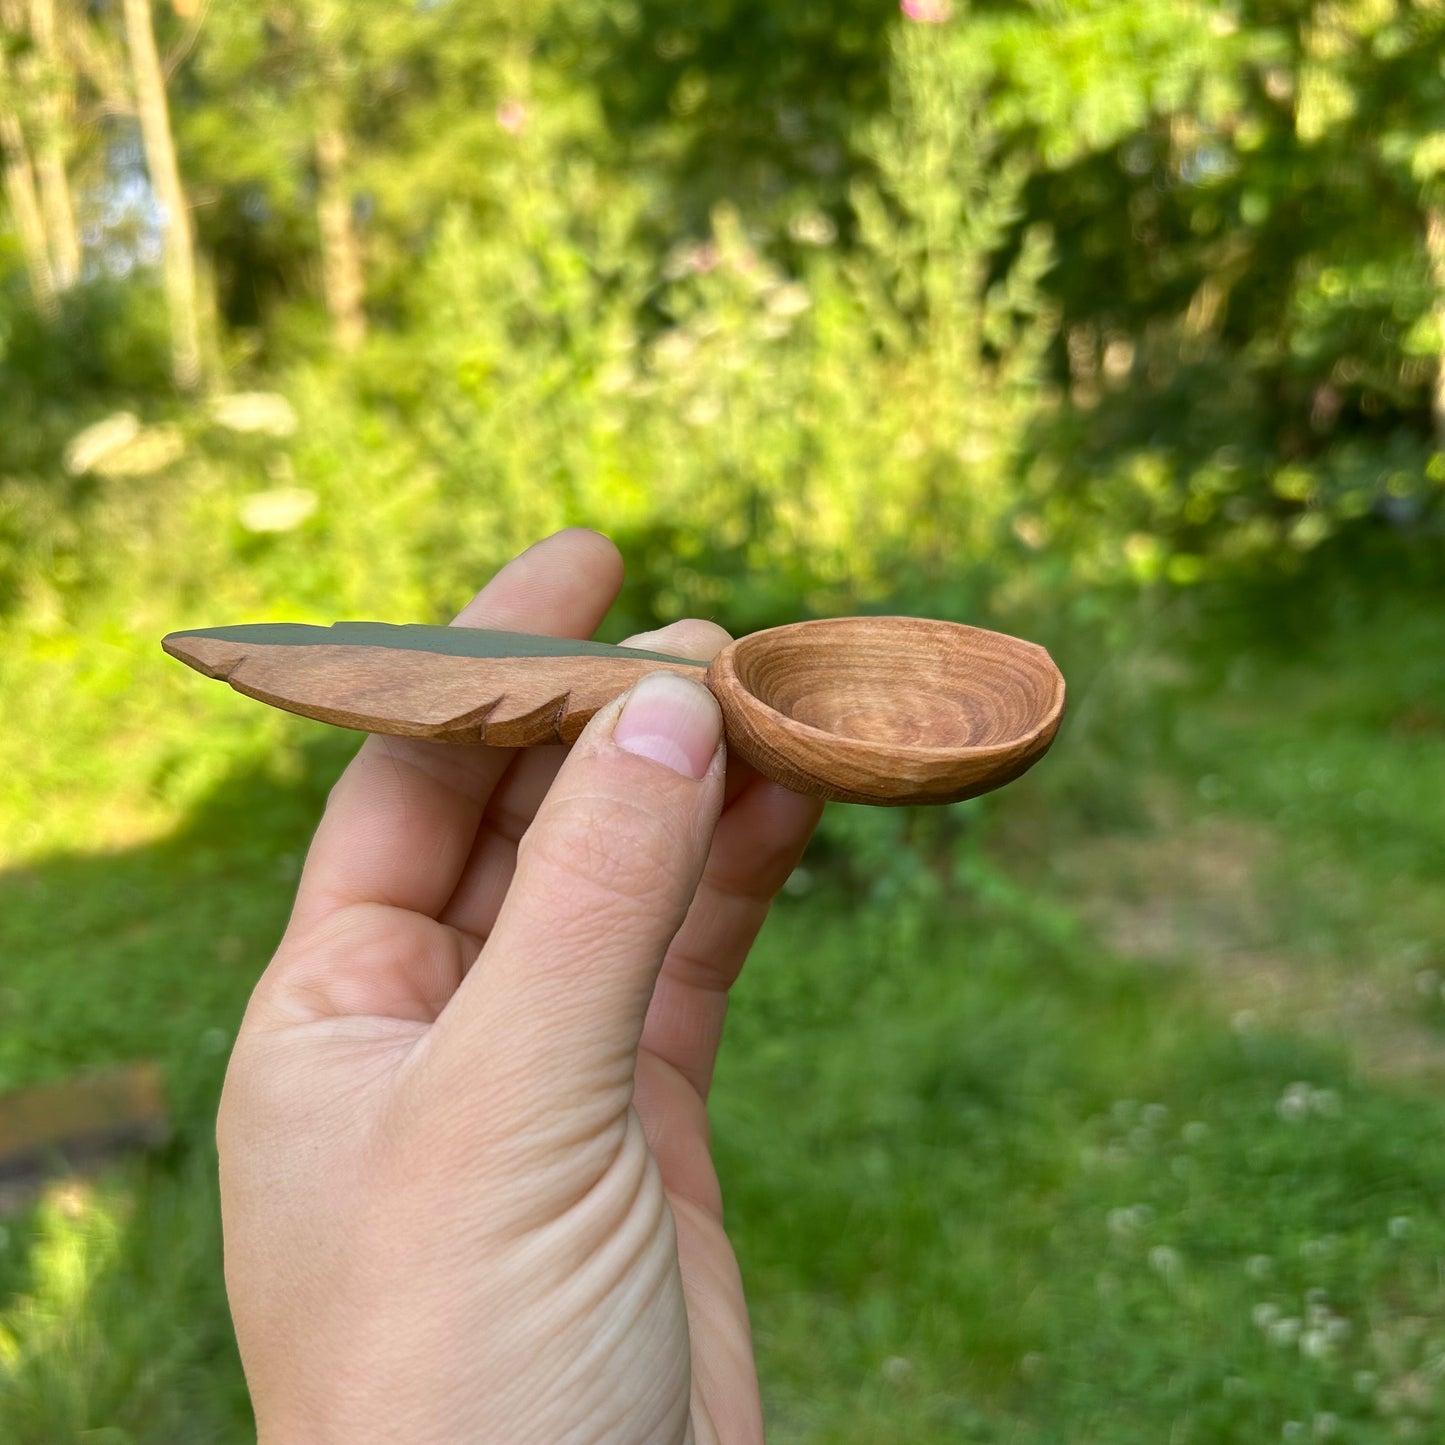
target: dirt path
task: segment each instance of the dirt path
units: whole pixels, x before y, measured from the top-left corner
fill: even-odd
[[[1445,976],[1429,953],[1372,955],[1368,940],[1332,939],[1328,947],[1312,947],[1310,923],[1353,882],[1337,870],[1293,856],[1298,850],[1264,823],[1216,814],[1190,816],[1174,798],[1153,801],[1150,824],[1144,831],[1100,835],[1083,847],[1061,850],[1053,868],[1068,897],[1109,948],[1123,958],[1194,971],[1203,1003],[1240,1029],[1263,1028],[1307,1033],[1347,1047],[1362,1075],[1432,1087],[1445,1081],[1445,1034],[1430,1015],[1445,1012]]]

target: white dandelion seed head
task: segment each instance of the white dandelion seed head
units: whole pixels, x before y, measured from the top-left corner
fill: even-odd
[[[1183,1260],[1179,1252],[1168,1245],[1158,1245],[1149,1250],[1148,1261],[1151,1269],[1163,1277],[1171,1279],[1177,1276],[1182,1270]]]
[[[1311,1108],[1312,1087],[1308,1083],[1298,1082],[1288,1085],[1276,1103],[1276,1113],[1281,1120],[1288,1123],[1298,1122],[1309,1115]]]
[[[914,1368],[912,1362],[905,1357],[893,1356],[885,1360],[881,1367],[881,1374],[891,1384],[897,1385],[905,1382],[912,1376]]]

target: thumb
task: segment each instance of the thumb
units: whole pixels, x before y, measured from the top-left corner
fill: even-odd
[[[515,874],[490,936],[470,973],[435,1025],[428,1048],[437,1062],[456,1060],[456,1086],[475,1096],[478,1071],[506,1087],[487,1091],[493,1125],[499,1095],[533,1117],[556,1118],[558,1109],[621,1114],[629,1101],[638,1043],[658,972],[697,890],[723,800],[725,754],[719,705],[702,682],[662,673],[649,675],[593,719],[574,746],[519,846]]]

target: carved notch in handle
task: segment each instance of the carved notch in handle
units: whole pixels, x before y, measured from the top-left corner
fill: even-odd
[[[170,635],[163,642],[166,651],[207,676],[227,681],[238,693],[321,722],[368,732],[469,744],[521,747],[574,741],[593,714],[650,672],[664,670],[703,680],[702,665],[650,655],[475,656],[322,640],[308,645],[242,640],[240,628]]]

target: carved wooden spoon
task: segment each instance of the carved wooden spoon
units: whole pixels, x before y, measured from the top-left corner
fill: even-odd
[[[1022,774],[1048,750],[1063,714],[1066,685],[1047,652],[1036,644],[962,624],[907,617],[855,617],[797,623],[752,634],[730,644],[710,663],[604,644],[457,627],[340,622],[328,628],[294,624],[255,624],[172,633],[161,644],[170,655],[252,697],[313,719],[368,732],[510,747],[573,741],[593,714],[651,671],[672,671],[703,679],[721,704],[729,747],[762,772],[799,792],[832,800],[885,805],[953,802],[998,788]]]

